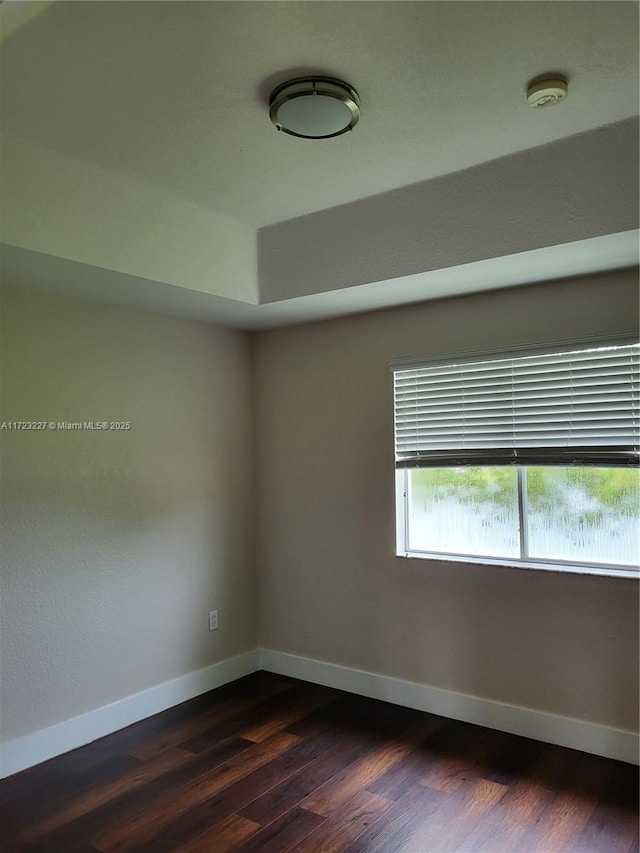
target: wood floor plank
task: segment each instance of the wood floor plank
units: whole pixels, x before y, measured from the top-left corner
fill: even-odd
[[[179,853],[219,853],[229,853],[236,848],[244,841],[259,831],[261,826],[236,814],[232,814],[215,825],[211,830],[187,843],[174,848]]]
[[[453,793],[463,786],[467,780],[475,778],[484,772],[488,756],[496,747],[496,734],[487,729],[459,724],[448,724],[442,731],[442,735],[427,743],[423,752],[423,772],[420,778],[421,784],[444,793]]]
[[[514,853],[528,853],[533,850],[543,853],[551,853],[570,850],[579,837],[595,809],[595,801],[580,794],[563,792],[556,796],[546,809],[540,811],[536,814],[535,819],[513,847]]]
[[[202,748],[207,748],[215,738],[238,734],[243,725],[242,715],[247,713],[246,725],[250,725],[255,719],[260,719],[263,714],[268,715],[270,708],[278,709],[281,705],[280,694],[293,689],[277,681],[271,688],[265,686],[256,695],[246,696],[237,701],[232,697],[225,701],[205,709],[194,718],[185,720],[167,730],[159,732],[139,746],[129,749],[129,754],[141,760],[148,760],[175,746],[189,749],[189,743],[197,736],[205,732],[210,734]],[[228,728],[223,728],[225,723],[229,723]]]
[[[397,849],[397,853],[427,853],[440,850],[455,851],[461,843],[470,835],[480,819],[490,811],[494,805],[502,799],[508,789],[503,785],[483,779],[475,779],[448,795],[440,804],[439,808],[433,810],[427,819],[418,821],[417,825],[402,844]]]
[[[57,810],[54,814],[43,820],[34,822],[21,837],[23,841],[28,842],[80,817],[176,769],[187,765],[194,760],[193,754],[174,748],[147,762],[137,762],[137,767],[113,781],[91,789],[74,798],[70,804]]]
[[[280,853],[288,853],[288,851],[303,851],[305,847],[305,840],[324,822],[324,818],[302,809],[294,808],[289,811],[254,835],[246,842],[236,848],[236,853]]]
[[[349,843],[360,836],[372,822],[384,815],[392,805],[392,801],[363,790],[357,793],[323,823],[313,830],[303,843],[305,853],[341,853]]]
[[[288,727],[288,730],[303,737],[323,722],[330,721],[334,724],[348,729],[354,736],[363,735],[370,738],[375,737],[385,738],[401,733],[419,721],[423,721],[432,716],[411,709],[352,694],[337,692],[336,704],[326,708],[322,708]]]
[[[547,786],[554,796],[546,809],[537,812],[534,819],[513,848],[518,853],[527,853],[532,850],[548,851],[569,850],[584,829],[613,774],[613,767],[611,762],[581,753],[556,748],[549,753],[547,761],[533,768],[528,778],[535,778]]]
[[[256,697],[252,700],[244,700],[231,711],[224,709],[210,716],[207,725],[201,725],[198,731],[178,743],[179,747],[197,753],[210,748],[211,744],[222,737],[227,737],[234,734],[243,738],[245,730],[250,733],[259,726],[265,730],[262,739],[266,739],[269,727],[274,734],[288,726],[279,724],[280,717],[286,716],[284,709],[303,703],[306,699],[304,688],[297,684],[293,684],[284,696],[280,691],[266,698]],[[256,742],[255,737],[244,738]],[[294,713],[291,719],[295,719]]]
[[[610,853],[626,853],[630,850],[636,853],[638,848],[633,847],[638,834],[638,768],[623,764],[613,776],[595,807],[583,830],[568,850],[572,853],[593,853],[603,851]]]
[[[307,797],[300,803],[301,807],[320,815],[327,817],[359,791],[367,787],[416,748],[431,728],[431,720],[426,720],[415,726],[403,736],[373,749],[365,756],[330,780]]]
[[[224,764],[214,773],[205,771],[149,804],[123,824],[108,828],[89,840],[103,853],[125,849],[129,846],[137,847],[146,842],[166,823],[242,778],[258,767],[267,763],[301,741],[297,736],[286,733],[280,733],[260,744],[255,744]]]
[[[367,740],[360,737],[354,737],[350,743],[338,738],[338,742],[324,754],[313,761],[284,783],[265,793],[240,811],[242,815],[263,825],[272,822],[299,804],[320,786],[333,778],[347,767],[369,752],[371,748]]]
[[[417,784],[412,788],[408,789],[390,808],[382,817],[372,822],[359,837],[347,845],[343,853],[389,853],[400,848],[412,834],[419,823],[428,819],[450,799],[450,795]]]
[[[80,772],[87,769],[92,770],[106,758],[111,758],[115,752],[134,754],[135,750],[155,737],[165,738],[168,732],[184,722],[193,721],[217,708],[230,706],[235,702],[248,697],[254,702],[262,690],[275,691],[288,688],[284,682],[261,678],[255,679],[255,675],[244,677],[217,689],[201,695],[129,726],[53,760],[67,771]]]
[[[437,823],[440,815],[447,814],[445,807],[450,804],[450,811],[457,811],[466,800],[449,796],[474,779],[495,786],[497,791],[504,791],[506,787],[483,778],[486,773],[494,774],[494,769],[486,758],[496,756],[496,750],[504,746],[501,733],[448,721],[441,725],[406,758],[367,789],[398,800],[397,806],[389,815],[392,827],[373,825],[367,835],[372,850],[380,851],[400,849],[416,831],[420,823],[420,812]],[[369,848],[356,844],[348,848],[351,853]],[[433,797],[431,793],[441,793],[442,797]],[[428,790],[425,796],[423,785]]]
[[[138,853],[161,853],[173,850],[182,843],[195,838],[239,810],[244,806],[270,790],[309,764],[313,759],[326,752],[333,739],[331,733],[322,732],[303,740],[262,767],[260,767],[226,788],[218,794],[208,798],[176,819],[164,824],[158,833],[145,844],[138,847]]]
[[[290,726],[297,721],[308,716],[312,712],[331,703],[336,700],[335,692],[326,688],[320,688],[316,691],[312,691],[309,695],[302,696],[284,706],[281,706],[276,714],[264,715],[267,719],[262,719],[248,728],[240,731],[239,735],[248,740],[259,743]]]
[[[197,756],[191,754],[190,761],[139,787],[128,790],[120,796],[51,831],[34,842],[34,849],[53,849],[67,852],[72,850],[80,837],[90,840],[98,833],[105,831],[108,827],[118,826],[132,819],[142,811],[147,810],[151,804],[163,798],[167,798],[184,785],[204,775],[217,772],[218,767],[238,756],[255,745],[238,738],[232,738],[214,745],[207,753]],[[30,824],[26,824],[26,831],[28,832]],[[22,841],[22,832],[18,836]]]
[[[110,780],[118,779],[140,768],[140,762],[128,755],[115,754],[99,763],[94,773],[77,774],[66,771],[60,777],[52,780],[49,774],[30,784],[17,796],[13,796],[0,806],[0,826],[6,835],[17,836],[41,821],[52,820],[53,825],[57,823],[56,814],[69,808],[73,809],[76,800],[85,796],[88,791],[103,784],[108,784]]]
[[[0,781],[0,841],[3,853],[243,853],[452,853],[638,853],[638,767],[533,741],[263,672],[247,677],[9,779]]]
[[[477,821],[467,836],[455,849],[469,853],[505,853],[514,849],[522,836],[536,819],[537,815],[546,810],[553,800],[553,791],[540,780],[541,773],[533,772],[531,776],[519,779],[508,786],[505,794],[481,819]],[[540,756],[534,767],[553,760],[553,748],[540,744]]]
[[[430,722],[430,727],[427,735],[412,751],[368,786],[367,790],[380,795],[388,799],[397,800],[401,797],[420,780],[425,776],[425,768],[432,754],[430,747],[434,738],[441,732],[446,723],[444,719],[434,717]]]

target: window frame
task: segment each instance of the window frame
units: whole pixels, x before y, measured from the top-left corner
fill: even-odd
[[[427,560],[440,563],[464,563],[472,565],[500,566],[504,567],[569,573],[599,575],[640,579],[640,569],[629,565],[586,561],[549,560],[530,556],[522,557],[495,557],[478,554],[463,554],[416,549],[409,548],[409,475],[411,468],[399,468],[395,470],[396,516],[396,557],[410,559]],[[522,540],[527,537],[526,524],[522,524],[521,503],[525,505],[522,472],[525,466],[516,466],[518,470],[518,513],[520,541],[522,554]]]
[[[433,562],[442,563],[496,566],[567,573],[632,578],[637,580],[640,576],[640,567],[593,561],[572,561],[531,557],[528,553],[527,505],[526,492],[526,465],[514,465],[517,469],[519,542],[521,556],[525,552],[525,557],[497,557],[422,550],[409,548],[409,473],[412,466],[401,466],[395,468],[396,556],[400,558],[428,560]],[[622,334],[547,342],[521,347],[503,347],[469,352],[440,354],[431,358],[403,358],[392,361],[389,368],[392,372],[464,361],[482,360],[488,358],[505,358],[574,350],[578,348],[621,346],[638,343],[637,332],[626,332]]]

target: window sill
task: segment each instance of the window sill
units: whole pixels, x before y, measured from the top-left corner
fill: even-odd
[[[466,555],[440,554],[418,551],[404,551],[395,553],[397,557],[404,559],[428,560],[432,562],[453,564],[460,563],[482,566],[497,566],[516,569],[585,575],[625,578],[640,579],[639,569],[635,567],[607,566],[592,564],[562,563],[552,563],[533,561],[523,561],[505,558],[477,557]]]

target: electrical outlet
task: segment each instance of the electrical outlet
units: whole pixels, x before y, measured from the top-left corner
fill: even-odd
[[[218,629],[218,610],[214,610],[209,612],[209,631],[213,631]]]

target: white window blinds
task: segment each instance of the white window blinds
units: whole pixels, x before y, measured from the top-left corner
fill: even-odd
[[[454,465],[533,464],[578,464],[606,466],[638,463],[640,439],[639,385],[640,346],[636,345],[602,346],[569,352],[548,353],[447,364],[413,365],[409,370],[394,366],[396,467],[424,467]]]

